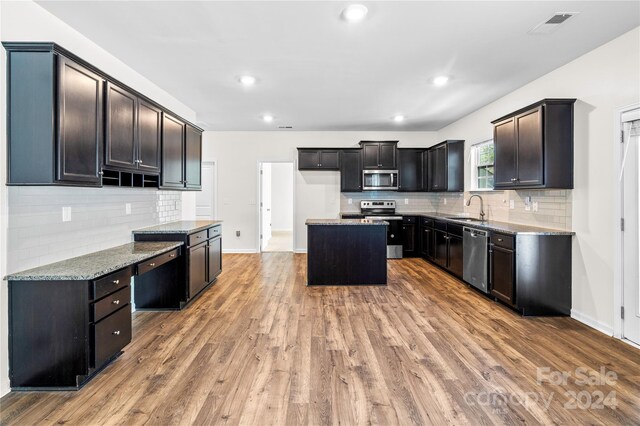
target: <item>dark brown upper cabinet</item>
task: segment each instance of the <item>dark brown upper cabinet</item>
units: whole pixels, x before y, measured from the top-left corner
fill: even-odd
[[[157,173],[160,171],[161,162],[161,135],[162,111],[153,105],[139,98],[138,103],[138,169],[146,172]]]
[[[340,163],[339,160],[339,149],[298,148],[298,170],[339,170]]]
[[[494,131],[495,169],[494,188],[501,189],[540,188],[573,189],[573,105],[577,99],[545,99],[493,121]]]
[[[105,165],[110,166],[128,169],[136,169],[137,165],[137,119],[138,103],[137,96],[111,83],[107,82],[106,87],[106,116],[105,149]]]
[[[362,149],[345,149],[340,151],[340,170],[341,174],[340,178],[341,186],[341,192],[362,192]]]
[[[362,148],[363,164],[363,169],[388,169],[392,170],[397,168],[396,152],[398,141],[361,141],[360,144]]]
[[[185,124],[180,120],[168,114],[163,114],[162,125],[162,170],[161,187],[168,188],[184,188],[185,184],[184,173],[184,152]]]
[[[185,188],[192,189],[201,189],[201,174],[202,152],[202,132],[189,125],[186,125],[185,134]]]
[[[448,140],[430,148],[427,153],[428,165],[428,179],[429,191],[434,192],[461,192],[464,188],[464,140]]]
[[[103,141],[103,77],[66,56],[52,50],[51,46],[14,43],[3,43],[7,51],[8,89],[8,185],[51,185],[100,186],[101,153]]]
[[[160,169],[161,123],[161,110],[150,103],[146,102],[130,91],[108,82],[106,86],[106,113],[105,150],[104,163],[107,168],[137,171],[138,170],[148,173],[158,173]]]
[[[161,167],[162,119],[163,112],[175,119],[182,127],[188,124],[149,99],[63,48],[51,42],[3,42],[7,55],[8,185],[44,185],[158,187],[158,176]],[[169,181],[179,172],[178,187],[170,183],[166,187],[186,189],[199,189],[200,179],[194,159],[201,159],[201,149],[191,136],[189,148],[184,148],[186,134],[182,130],[181,149],[188,151],[189,161],[182,151],[177,165],[169,154]],[[174,125],[167,133],[175,136],[176,129]],[[188,177],[183,170],[175,171],[178,166],[187,169]],[[193,126],[195,133],[202,131]]]
[[[398,191],[403,192],[417,192],[426,190],[426,187],[422,184],[424,183],[423,174],[424,170],[423,163],[423,157],[424,149],[408,148],[397,148],[398,172]]]

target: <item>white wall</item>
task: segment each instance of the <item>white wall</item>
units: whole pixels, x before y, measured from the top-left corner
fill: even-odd
[[[9,190],[6,186],[6,115],[5,110],[6,88],[6,54],[3,48],[0,52],[0,100],[0,189],[0,256],[0,276],[4,277],[8,271],[7,266],[8,256],[12,259],[10,272],[45,263],[54,258],[72,257],[81,253],[77,250],[93,250],[88,245],[58,253],[51,251],[49,242],[46,247],[26,251],[13,243],[7,244],[9,230],[22,226],[29,230],[29,221],[33,220],[34,227],[46,227],[64,229],[57,223],[44,224],[58,216],[52,209],[59,209],[61,202],[76,206],[77,219],[85,218],[89,211],[103,205],[120,205],[123,210],[125,201],[131,199],[134,190],[146,195],[145,190],[110,189],[106,190],[81,188],[68,189],[47,189],[60,196],[58,204],[50,206],[23,204],[19,200],[38,190],[12,188],[12,211],[8,209]],[[175,98],[76,31],[33,2],[4,2],[0,3],[0,40],[5,41],[50,41],[55,42],[188,120],[195,121],[195,113]],[[137,206],[147,210],[143,215],[121,217],[121,209],[108,219],[102,226],[110,229],[110,238],[100,244],[109,244],[130,239],[130,227],[122,222],[135,221],[135,226],[153,225],[160,220],[160,212],[148,212],[150,201]],[[7,282],[2,280],[0,287],[0,396],[9,391],[8,368],[8,331]],[[73,221],[69,223],[74,233],[95,232],[96,225],[87,220]],[[165,207],[157,197],[156,206],[161,210]],[[39,252],[32,257],[27,251]],[[80,197],[86,196],[84,205]],[[19,203],[14,204],[14,195]],[[17,255],[13,250],[22,250]],[[94,198],[107,197],[99,201]],[[26,244],[33,244],[33,239]]]
[[[252,252],[257,248],[257,229],[258,221],[257,198],[258,181],[257,177],[258,161],[297,161],[297,147],[357,147],[360,140],[400,140],[400,147],[431,146],[439,141],[435,132],[271,132],[205,132],[203,136],[203,153],[204,161],[217,160],[218,170],[218,219],[223,220],[226,236],[223,240],[223,249],[227,252],[239,251]],[[339,171],[301,171],[296,170],[294,174],[295,185],[294,196],[294,251],[306,251],[306,228],[304,223],[307,218],[336,218],[340,210],[340,192]],[[235,231],[241,231],[241,237],[235,237]]]
[[[614,173],[614,144],[619,143],[614,131],[617,110],[629,104],[640,102],[640,27],[600,47],[532,82],[443,129],[438,132],[440,138],[461,137],[472,143],[492,138],[491,120],[546,97],[558,97],[577,98],[575,106],[575,188],[572,192],[572,228],[577,234],[574,239],[572,268],[573,276],[572,297],[574,316],[610,334],[613,326],[614,239],[616,219],[614,213],[614,192],[616,188]]]
[[[272,163],[271,168],[271,186],[272,188],[271,195],[272,231],[292,231],[293,227],[293,163]]]

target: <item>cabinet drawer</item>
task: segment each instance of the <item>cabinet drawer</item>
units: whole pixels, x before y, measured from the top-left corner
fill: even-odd
[[[455,224],[449,223],[447,225],[447,229],[448,233],[454,235],[462,237],[463,235],[463,227],[464,226]]]
[[[91,298],[94,300],[99,299],[122,288],[130,285],[132,270],[131,266],[126,268],[93,281],[90,285]]]
[[[491,243],[499,247],[514,250],[515,248],[515,237],[509,235],[493,233],[491,236]]]
[[[209,239],[214,238],[221,235],[221,226],[218,225],[208,229],[208,237]]]
[[[188,242],[189,246],[193,246],[201,243],[207,240],[207,230],[205,230],[189,235],[188,240]]]
[[[435,220],[433,222],[433,227],[438,230],[446,231],[447,229],[447,222]]]
[[[96,322],[107,316],[130,302],[131,298],[131,286],[126,287],[121,289],[90,305],[91,319],[92,322]]]
[[[413,216],[403,216],[403,223],[406,224],[415,224],[417,221],[417,217]]]
[[[433,223],[434,223],[433,219],[425,217],[422,217],[421,220],[421,225],[424,226],[429,227],[433,227]]]
[[[132,333],[131,320],[131,308],[128,303],[127,305],[96,323],[91,325],[92,347],[91,366],[95,368],[99,368],[109,359],[116,354],[130,342]]]
[[[171,251],[157,256],[144,262],[137,264],[137,275],[141,275],[166,263],[173,260],[179,256],[179,249],[175,249]]]

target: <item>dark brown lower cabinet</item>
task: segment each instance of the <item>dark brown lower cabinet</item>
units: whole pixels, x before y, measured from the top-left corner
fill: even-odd
[[[450,272],[458,277],[462,277],[463,273],[463,238],[452,234],[448,234],[448,261],[447,268]]]
[[[420,233],[421,255],[425,258],[429,260],[433,260],[434,254],[434,232],[432,228],[425,226],[420,226]]]
[[[515,304],[515,269],[515,254],[513,250],[502,248],[494,245],[489,249],[490,275],[490,286],[492,295],[511,305]]]
[[[202,243],[189,249],[189,297],[191,298],[197,294],[208,284],[207,269],[207,243]]]
[[[448,237],[446,231],[434,229],[434,250],[433,261],[440,266],[446,268],[447,266],[447,260],[448,244],[447,246]]]
[[[208,245],[207,249],[208,255],[208,263],[207,267],[208,279],[209,282],[213,281],[220,273],[222,269],[222,264],[221,237],[216,237],[208,241]]]

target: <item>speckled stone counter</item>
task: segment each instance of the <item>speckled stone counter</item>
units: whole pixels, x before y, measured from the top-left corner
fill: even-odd
[[[8,275],[5,279],[11,281],[42,281],[91,280],[121,269],[125,267],[139,263],[184,245],[180,242],[134,242],[131,243],[46,265]]]
[[[385,221],[376,221],[364,219],[307,219],[305,224],[309,226],[318,225],[371,225],[378,226],[383,225],[385,226],[390,224]]]
[[[158,234],[162,233],[173,234],[181,233],[185,234],[189,234],[203,230],[223,222],[219,220],[215,220],[213,221],[179,221],[166,223],[150,227],[138,229],[133,231],[133,235],[140,234]]]

